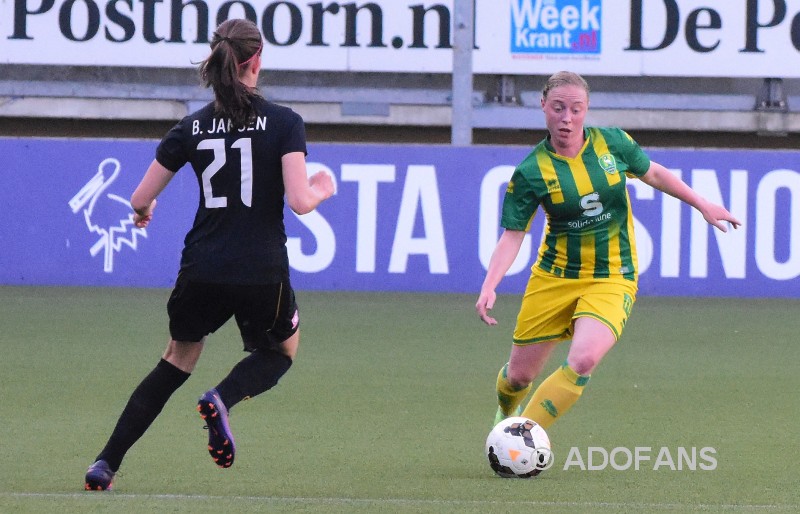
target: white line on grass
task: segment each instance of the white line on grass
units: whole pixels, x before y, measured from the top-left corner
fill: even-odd
[[[743,504],[701,504],[655,503],[589,502],[529,501],[523,500],[505,501],[483,500],[463,500],[453,499],[447,500],[425,499],[391,498],[284,497],[264,496],[183,495],[179,494],[132,494],[113,492],[43,493],[0,492],[0,496],[19,498],[33,498],[114,499],[184,500],[193,501],[223,500],[230,501],[286,503],[286,504],[327,505],[393,505],[422,506],[426,505],[479,506],[483,505],[508,506],[593,508],[622,509],[695,510],[699,511],[712,509],[733,510],[752,510],[799,511],[800,505],[792,504],[759,505]]]

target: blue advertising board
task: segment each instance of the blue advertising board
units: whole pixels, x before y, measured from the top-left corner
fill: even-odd
[[[557,4],[551,3],[546,5],[540,0],[511,0],[510,32],[511,38],[511,55],[528,54],[540,55],[557,54],[590,54],[599,56],[601,52],[602,30],[602,0],[563,0]]]
[[[338,193],[312,213],[299,217],[286,208],[287,242],[295,287],[309,290],[417,291],[477,293],[500,231],[499,218],[502,196],[513,169],[531,149],[517,146],[477,146],[309,144],[309,171],[327,170],[334,177]],[[198,187],[192,170],[182,169],[162,194],[151,225],[145,230],[133,227],[128,199],[153,157],[157,141],[136,140],[0,138],[3,185],[0,195],[7,216],[0,226],[0,284],[19,285],[170,287],[176,276],[184,234],[191,225],[198,199]],[[723,233],[710,227],[697,211],[635,179],[628,182],[635,217],[640,269],[640,294],[679,296],[800,297],[800,151],[647,149],[652,158],[670,168],[702,195],[729,208],[745,224],[740,230]],[[522,292],[542,234],[544,216],[538,212],[521,252],[498,292]]]

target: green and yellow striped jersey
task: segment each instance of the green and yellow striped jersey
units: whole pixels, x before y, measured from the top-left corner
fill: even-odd
[[[501,226],[511,230],[528,230],[538,206],[542,206],[546,216],[545,236],[539,249],[538,258],[534,266],[550,274],[571,278],[623,276],[627,280],[636,280],[637,258],[632,216],[625,176],[640,177],[646,173],[650,165],[650,158],[625,131],[617,128],[591,128],[584,128],[585,144],[575,159],[557,155],[547,139],[541,141],[516,168],[506,190],[502,211]]]

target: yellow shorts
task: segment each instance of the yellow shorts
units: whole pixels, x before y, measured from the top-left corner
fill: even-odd
[[[620,278],[597,279],[593,278],[570,279],[548,275],[534,269],[525,291],[513,336],[513,344],[523,345],[572,339],[575,318],[588,317],[596,319],[608,326],[618,341],[636,299],[637,283]]]

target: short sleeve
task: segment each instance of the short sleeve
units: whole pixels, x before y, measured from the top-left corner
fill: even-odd
[[[304,155],[307,155],[305,125],[302,117],[298,114],[292,111],[288,121],[288,129],[281,148],[281,156],[285,155],[289,153],[298,152],[303,152]]]
[[[176,172],[187,163],[189,159],[184,142],[184,131],[183,129],[184,119],[171,129],[164,137],[159,144],[156,150],[156,160],[167,169]]]
[[[648,170],[650,166],[650,158],[632,137],[628,133],[623,130],[619,129],[621,142],[620,149],[624,161],[628,164],[628,168],[627,172],[628,176],[639,177],[643,176]]]
[[[539,201],[531,184],[527,177],[521,165],[516,168],[508,185],[505,194],[502,208],[501,227],[512,230],[528,230],[531,221],[538,207]]]

